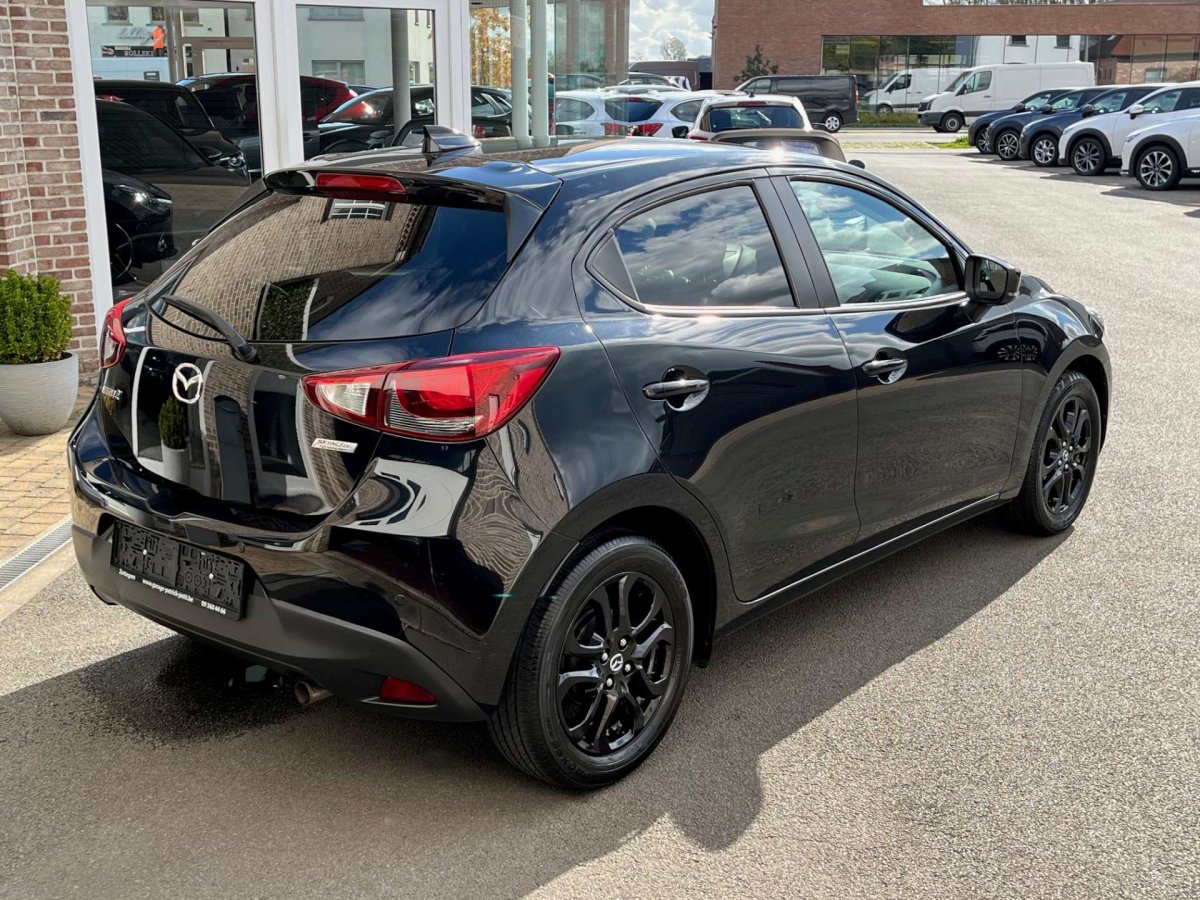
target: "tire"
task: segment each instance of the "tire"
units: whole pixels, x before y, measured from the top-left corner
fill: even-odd
[[[1073,170],[1077,175],[1090,177],[1102,174],[1106,166],[1107,160],[1107,153],[1100,140],[1094,137],[1083,137],[1071,147],[1068,158]]]
[[[876,114],[880,117],[890,117],[893,113],[893,106],[886,104],[884,104],[877,107]]]
[[[961,114],[954,112],[950,112],[943,116],[940,123],[943,132],[956,133],[964,126],[964,120]]]
[[[571,789],[594,789],[617,781],[646,760],[666,732],[679,706],[690,670],[693,638],[692,609],[686,583],[676,564],[661,547],[644,537],[628,535],[608,539],[578,557],[555,588],[538,600],[519,642],[500,703],[489,717],[489,731],[495,745],[509,761],[532,776]],[[571,687],[561,691],[560,675],[573,674]],[[626,616],[621,615],[620,597],[626,596]]]
[[[1010,527],[1023,533],[1045,536],[1061,533],[1074,523],[1085,505],[1095,474],[1102,428],[1101,410],[1094,387],[1084,374],[1069,370],[1059,377],[1051,393],[1038,425],[1025,476],[1019,495],[1002,509],[1002,516]]]
[[[976,136],[975,147],[980,154],[987,155],[992,154],[990,127],[984,126],[980,130]]]
[[[840,131],[843,126],[843,119],[839,112],[828,112],[825,116],[822,122],[827,132],[832,133],[836,133]]]
[[[1141,150],[1137,155],[1133,171],[1138,183],[1147,190],[1156,191],[1170,190],[1177,186],[1182,176],[1181,162],[1178,155],[1173,148],[1164,144],[1156,144]]]
[[[1018,132],[1012,129],[1005,129],[995,135],[993,139],[993,145],[996,155],[1004,161],[1014,161],[1018,159],[1020,141]]]
[[[1036,166],[1042,168],[1049,168],[1056,167],[1058,163],[1058,141],[1053,135],[1043,134],[1035,137],[1030,146],[1030,157]]]

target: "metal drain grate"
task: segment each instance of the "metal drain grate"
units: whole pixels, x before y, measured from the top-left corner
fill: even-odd
[[[0,592],[29,571],[70,540],[71,534],[71,523],[69,518],[63,521],[0,566]]]

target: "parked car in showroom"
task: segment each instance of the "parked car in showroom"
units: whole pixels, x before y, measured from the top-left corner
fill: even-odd
[[[831,133],[836,133],[846,124],[852,124],[857,121],[858,83],[853,75],[788,76],[765,75],[749,79],[736,89],[740,92],[758,95],[768,94],[790,96],[799,99],[811,120],[818,123]]]
[[[692,666],[710,660],[718,637],[883,556],[990,509],[1029,534],[1055,535],[1074,525],[1089,495],[1107,424],[1110,371],[1100,315],[1004,262],[975,253],[911,198],[864,171],[806,154],[778,154],[766,168],[761,150],[703,142],[627,139],[430,165],[377,151],[269,174],[257,198],[229,216],[160,281],[105,316],[99,394],[68,440],[74,546],[86,580],[100,598],[289,676],[308,702],[326,692],[385,712],[428,719],[485,720],[501,753],[529,774],[574,789],[617,781],[649,757],[677,712]],[[170,407],[171,448],[162,448],[163,410]],[[946,559],[970,575],[974,560]]]
[[[1056,115],[1076,110],[1091,102],[1114,86],[1098,86],[1069,91],[1050,103],[1032,111],[1010,114],[994,121],[990,126],[990,141],[995,154],[1005,161],[1016,161],[1019,157],[1021,131],[1028,124],[1038,118]]]
[[[1134,85],[1114,88],[1096,96],[1090,101],[1070,110],[1034,118],[1022,128],[1019,142],[1018,159],[1031,159],[1038,167],[1047,168],[1057,166],[1059,162],[1059,144],[1064,130],[1075,123],[1084,121],[1094,116],[1122,111],[1158,89],[1158,85]]]
[[[711,97],[703,102],[695,123],[686,136],[692,140],[707,141],[720,132],[741,129],[797,129],[811,131],[812,127],[804,107],[799,98],[780,95],[735,96]]]
[[[1027,97],[1010,108],[986,113],[975,118],[968,129],[968,142],[981,153],[988,154],[993,152],[990,127],[992,123],[1013,113],[1033,112],[1049,104],[1066,92],[1077,88],[1058,88],[1050,90],[1044,90]]]
[[[720,92],[691,92],[681,91],[663,92],[642,88],[639,92],[630,94],[608,90],[559,92],[555,97],[554,118],[556,134],[563,136],[581,136],[600,137],[609,136],[674,137],[677,129],[691,130],[705,99],[727,95]]]
[[[393,90],[390,86],[350,100],[325,116],[318,125],[320,153],[339,153],[361,151],[369,148],[378,138],[374,135],[394,129]],[[493,119],[511,126],[512,105],[509,96],[500,89],[474,85],[471,89],[472,117]],[[411,119],[432,121],[436,113],[436,101],[433,84],[423,84],[410,87]]]
[[[1144,189],[1156,191],[1175,189],[1182,179],[1200,177],[1200,109],[1190,115],[1173,117],[1132,132],[1126,139],[1122,149],[1122,175],[1132,175]]]
[[[1095,116],[1068,127],[1060,141],[1060,160],[1071,164],[1077,175],[1101,175],[1108,167],[1125,165],[1120,153],[1129,134],[1136,130],[1200,112],[1200,80],[1162,87],[1149,93],[1122,111]]]
[[[122,101],[155,115],[186,138],[210,160],[231,169],[244,169],[246,165],[244,156],[239,146],[223,137],[194,93],[183,87],[168,82],[104,79],[94,83],[96,99]]]

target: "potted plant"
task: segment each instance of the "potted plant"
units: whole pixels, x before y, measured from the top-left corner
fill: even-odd
[[[38,276],[24,275],[10,269],[0,281],[0,417],[15,433],[27,435],[51,434],[62,428],[70,418],[78,391],[78,357],[65,351],[72,337],[70,300],[60,293],[57,279],[47,275]]]
[[[189,454],[187,449],[189,432],[187,411],[181,403],[173,397],[169,397],[160,408],[158,424],[162,447],[164,477],[171,482],[187,484],[190,472]]]

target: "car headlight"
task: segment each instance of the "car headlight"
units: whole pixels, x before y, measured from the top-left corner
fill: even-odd
[[[123,184],[117,184],[115,190],[127,197],[132,204],[142,207],[152,212],[162,214],[170,211],[174,203],[170,198],[156,196],[134,186]]]

